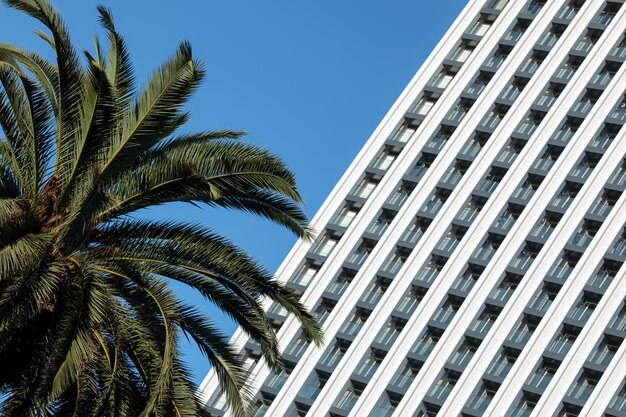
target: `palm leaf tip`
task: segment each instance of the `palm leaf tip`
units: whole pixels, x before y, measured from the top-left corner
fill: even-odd
[[[99,14],[99,20],[102,25],[108,30],[115,32],[115,27],[112,12],[110,8],[106,6],[102,5],[98,5],[96,8]]]

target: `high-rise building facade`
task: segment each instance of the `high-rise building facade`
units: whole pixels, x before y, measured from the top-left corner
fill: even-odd
[[[626,7],[623,0],[471,0],[383,120],[312,221],[319,235],[315,242],[298,242],[280,268],[277,277],[302,293],[302,302],[317,314],[325,329],[326,347],[311,346],[296,320],[276,305],[267,304],[268,315],[277,328],[286,367],[280,374],[270,371],[259,356],[259,347],[238,330],[233,340],[249,367],[254,417],[338,416],[363,417],[489,416],[500,417],[626,416],[626,193],[626,98]],[[217,388],[216,376],[209,373],[201,389],[211,414],[229,416],[227,407]]]

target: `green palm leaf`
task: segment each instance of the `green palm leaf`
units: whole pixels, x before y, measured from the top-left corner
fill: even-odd
[[[48,31],[36,33],[53,49],[57,62],[51,63],[38,54],[0,43],[0,370],[0,415],[22,417],[207,417],[178,349],[180,337],[186,337],[197,345],[215,371],[234,416],[245,417],[253,394],[245,384],[247,376],[239,355],[213,320],[180,300],[170,286],[174,282],[188,286],[233,319],[250,338],[258,342],[265,362],[276,370],[281,364],[276,334],[261,305],[268,299],[280,304],[298,319],[307,335],[318,345],[322,343],[321,327],[290,289],[286,288],[250,256],[224,237],[201,225],[134,219],[136,211],[176,202],[238,210],[271,220],[303,238],[311,237],[293,174],[279,157],[259,147],[240,140],[244,132],[229,130],[178,133],[188,116],[183,107],[203,77],[202,65],[195,61],[186,42],[150,78],[137,94],[129,52],[107,8],[97,8],[108,42],[95,41],[95,54],[85,53],[83,63],[76,54],[62,19],[46,0],[2,0],[6,5],[24,12],[43,23]]]

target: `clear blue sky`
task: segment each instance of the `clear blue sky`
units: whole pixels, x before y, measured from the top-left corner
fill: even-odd
[[[102,4],[112,7],[118,30],[125,36],[140,80],[144,80],[151,70],[172,53],[181,40],[190,40],[196,57],[206,64],[207,78],[188,106],[194,115],[186,128],[190,130],[229,128],[247,130],[249,140],[262,145],[281,155],[296,173],[307,213],[312,217],[389,108],[467,2],[463,0],[322,0],[310,1],[286,0],[174,0],[51,0],[65,17],[78,48],[93,51],[91,40],[98,27],[95,5]],[[271,270],[276,270],[296,240],[289,233],[260,219],[243,214],[176,206],[159,209],[153,214],[206,223],[225,234],[256,257]],[[10,42],[42,51],[47,47],[32,32],[36,23],[3,6],[0,10],[0,42]],[[209,367],[199,352],[185,345],[186,353],[197,382],[201,381]],[[225,332],[232,333],[235,326],[208,306],[205,311],[221,324]],[[182,293],[187,299],[202,302],[201,298]]]

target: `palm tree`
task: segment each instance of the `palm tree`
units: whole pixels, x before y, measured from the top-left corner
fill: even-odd
[[[260,304],[265,297],[281,304],[300,321],[305,331],[317,345],[322,341],[319,325],[293,294],[237,246],[202,225],[140,219],[135,212],[174,201],[241,210],[262,216],[285,227],[304,239],[310,235],[292,174],[277,156],[238,139],[243,133],[228,130],[176,133],[189,117],[182,107],[203,78],[203,66],[193,59],[190,46],[185,42],[150,78],[141,91],[136,93],[127,49],[107,8],[98,8],[107,39],[105,48],[98,43],[82,64],[60,16],[46,0],[2,0],[5,4],[42,22],[50,33],[38,33],[54,50],[56,62],[9,44],[0,44],[0,290],[0,413],[4,416],[206,416],[197,398],[187,369],[178,352],[178,339],[183,335],[195,341],[216,371],[234,416],[246,416],[247,393],[241,359],[216,325],[195,308],[181,301],[170,287],[172,280],[190,286],[230,316],[261,347],[264,358],[271,367],[281,367],[276,337]]]

